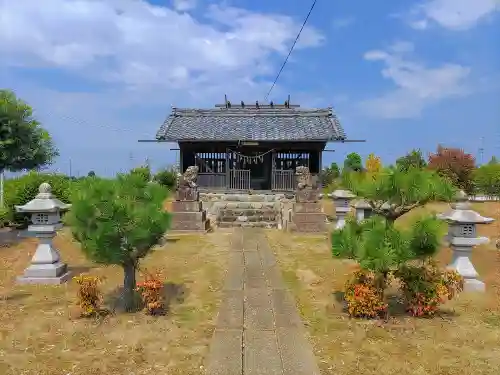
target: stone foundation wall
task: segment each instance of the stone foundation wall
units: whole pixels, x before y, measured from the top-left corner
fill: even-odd
[[[281,193],[259,194],[237,193],[200,193],[200,197],[203,207],[207,212],[208,217],[213,222],[217,222],[219,227],[228,227],[247,226],[271,228],[273,227],[282,228],[286,228],[285,220],[288,215],[287,211],[292,205],[295,195]]]

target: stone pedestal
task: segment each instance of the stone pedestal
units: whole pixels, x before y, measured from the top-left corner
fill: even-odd
[[[320,192],[316,189],[305,189],[296,191],[296,201],[294,204],[292,214],[292,221],[291,230],[298,232],[317,232],[321,233],[326,231],[326,215],[323,211],[320,199]]]
[[[31,264],[25,271],[23,275],[17,278],[17,282],[20,284],[60,284],[65,282],[71,278],[71,275],[68,271],[67,265],[60,260],[60,256],[58,250],[52,246],[52,239],[55,235],[47,235],[46,237],[36,236],[39,238],[40,242],[32,259]]]
[[[176,193],[176,201],[172,202],[172,218],[171,229],[172,231],[205,232],[209,229],[209,222],[207,219],[207,215],[205,210],[203,210],[202,203],[199,199],[199,193],[197,189],[189,188],[181,188]]]
[[[488,240],[484,238],[473,239],[461,238],[452,238],[450,242],[451,248],[453,252],[452,260],[447,268],[457,271],[464,279],[464,291],[483,292],[485,291],[485,284],[478,279],[479,275],[475,269],[470,259],[472,254],[473,246],[488,242]]]

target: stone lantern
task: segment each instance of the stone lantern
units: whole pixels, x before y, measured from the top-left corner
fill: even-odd
[[[32,223],[28,228],[28,232],[33,234],[39,241],[36,251],[31,261],[31,265],[26,269],[23,276],[18,277],[18,282],[25,284],[60,284],[68,280],[70,277],[66,264],[61,262],[59,252],[54,248],[52,243],[53,239],[56,235],[56,231],[62,227],[61,218],[61,213],[69,209],[71,205],[65,204],[52,195],[51,190],[51,186],[47,183],[42,183],[39,188],[39,192],[36,197],[25,205],[15,207],[17,212],[30,214]]]
[[[373,213],[373,209],[370,205],[366,200],[360,200],[356,202],[355,202],[353,206],[355,210],[356,218],[357,221],[360,222],[371,217]]]
[[[356,197],[350,191],[344,190],[335,190],[332,194],[335,206],[335,210],[337,218],[335,229],[342,229],[345,225],[345,216],[349,213],[350,209],[350,201]]]
[[[448,222],[449,226],[448,234],[446,238],[453,252],[452,261],[448,268],[455,270],[464,278],[464,291],[485,291],[485,284],[476,278],[479,276],[470,259],[473,247],[477,245],[488,243],[489,239],[486,237],[477,237],[476,224],[485,224],[493,222],[493,218],[482,217],[480,214],[470,209],[470,205],[465,194],[462,191],[457,198],[458,203],[452,204],[452,210],[437,216],[439,218]]]

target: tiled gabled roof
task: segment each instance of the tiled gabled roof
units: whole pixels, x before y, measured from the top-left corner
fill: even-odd
[[[253,106],[206,109],[181,109],[173,108],[172,113],[165,121],[157,132],[156,139],[164,141],[325,141],[340,141],[347,140],[344,131],[337,117],[331,108],[321,109],[301,109],[296,106],[291,106],[287,108],[283,106],[267,106]]]

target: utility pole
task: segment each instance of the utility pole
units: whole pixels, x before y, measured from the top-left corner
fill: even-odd
[[[481,165],[483,165],[484,161],[484,137],[481,137],[480,140],[480,146],[478,151],[479,157],[480,166]]]
[[[72,177],[72,161],[70,157],[69,162],[69,176]]]
[[[130,151],[129,156],[130,165],[129,169],[133,169],[135,167],[134,164],[134,159],[132,151],[131,153]]]

